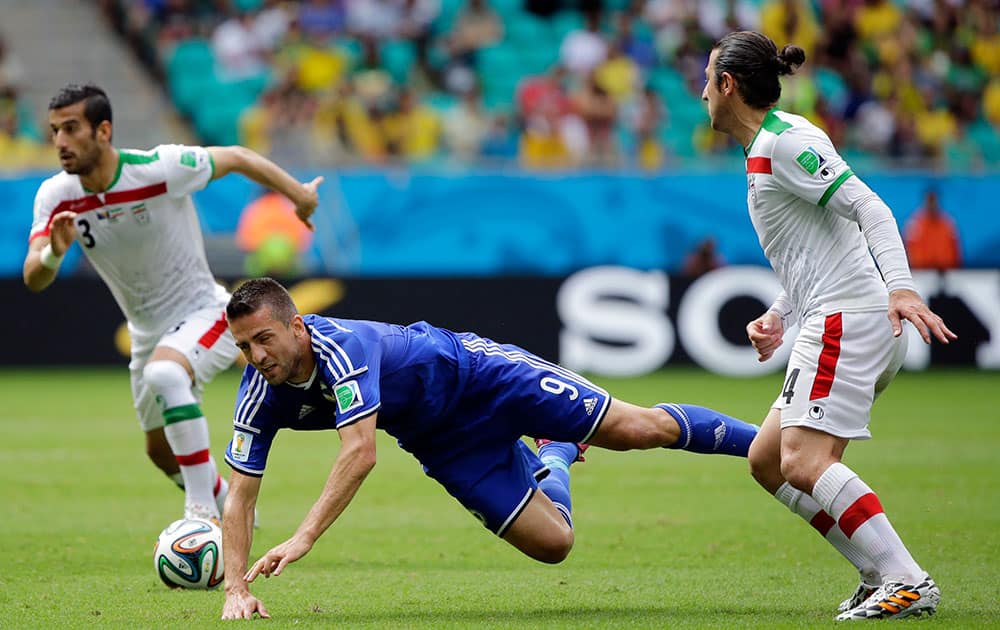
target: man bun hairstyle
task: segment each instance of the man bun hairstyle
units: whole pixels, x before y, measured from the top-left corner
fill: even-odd
[[[112,110],[109,98],[103,89],[96,85],[92,84],[79,85],[75,84],[67,84],[51,99],[48,108],[50,110],[60,109],[84,101],[84,115],[94,131],[105,120],[112,124]]]
[[[255,313],[265,307],[269,308],[273,318],[288,326],[298,312],[293,300],[285,288],[272,278],[265,277],[247,280],[236,289],[226,307],[227,320],[232,321]]]
[[[777,66],[778,74],[782,76],[793,74],[797,68],[805,62],[806,56],[804,51],[801,47],[791,44],[787,44],[775,58]]]
[[[724,36],[714,47],[717,52],[714,69],[716,84],[721,87],[723,73],[729,73],[736,81],[737,89],[743,101],[749,106],[756,109],[765,109],[770,107],[780,99],[781,87],[779,76],[790,75],[805,62],[805,52],[801,47],[794,45],[787,45],[779,52],[776,45],[769,37],[754,31],[737,31]]]

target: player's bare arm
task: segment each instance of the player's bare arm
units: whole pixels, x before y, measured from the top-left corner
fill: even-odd
[[[58,272],[59,265],[73,241],[75,237],[75,228],[73,222],[76,214],[69,211],[62,211],[53,217],[49,227],[50,232],[49,236],[39,236],[32,240],[29,246],[29,250],[23,265],[23,280],[28,289],[34,292],[40,292],[49,286],[54,280]]]
[[[248,556],[252,540],[252,527],[254,510],[261,482],[260,478],[247,475],[233,469],[230,479],[230,489],[226,502],[223,519],[223,547],[225,570],[225,590],[226,598],[222,618],[227,619],[253,618],[254,614],[258,614],[263,618],[269,617],[268,612],[261,602],[250,594],[247,583],[244,578]]]
[[[764,362],[771,358],[778,347],[782,345],[783,341],[784,328],[780,315],[770,310],[748,324],[746,328],[749,340],[754,348],[758,353],[758,362]]]
[[[302,184],[274,162],[247,148],[239,146],[207,147],[214,164],[214,178],[216,179],[232,172],[238,172],[253,180],[286,196],[295,206],[296,214],[309,229],[315,229],[310,219],[318,204],[318,187],[325,179],[321,176]]]
[[[270,550],[252,566],[245,576],[246,582],[252,582],[260,573],[267,577],[280,575],[285,566],[299,559],[309,552],[316,541],[346,508],[375,464],[376,458],[375,436],[377,412],[359,421],[339,429],[342,444],[322,493],[292,537]]]
[[[892,325],[894,336],[898,337],[902,331],[901,320],[906,319],[914,325],[925,343],[930,344],[932,335],[942,343],[947,344],[952,340],[957,339],[957,335],[950,330],[940,316],[933,312],[929,308],[915,291],[907,289],[899,289],[891,292],[889,298],[888,316]]]

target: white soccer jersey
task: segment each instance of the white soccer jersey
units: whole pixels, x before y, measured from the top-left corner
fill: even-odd
[[[225,292],[215,282],[207,264],[199,222],[190,195],[205,186],[212,177],[214,165],[206,148],[175,145],[161,145],[150,151],[119,150],[118,172],[105,193],[95,193],[85,190],[78,176],[61,172],[43,182],[36,195],[30,239],[49,234],[52,216],[64,210],[75,212],[76,240],[93,266],[107,284],[133,330],[157,335],[168,326],[174,325],[188,313],[218,302],[218,292]]]
[[[803,117],[772,109],[768,113],[747,151],[748,208],[751,219],[765,254],[778,276],[796,317],[801,321],[812,315],[844,311],[862,311],[888,308],[888,295],[886,286],[874,263],[863,235],[849,205],[834,195],[853,174],[825,133]]]

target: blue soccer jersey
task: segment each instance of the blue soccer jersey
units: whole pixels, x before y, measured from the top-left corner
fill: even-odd
[[[471,333],[456,333],[420,322],[408,326],[307,315],[303,317],[310,336],[316,368],[308,383],[271,386],[251,365],[245,369],[235,409],[234,436],[227,449],[226,460],[236,471],[255,476],[263,475],[272,441],[280,428],[303,430],[338,429],[377,413],[377,427],[395,437],[401,447],[415,455],[426,471],[492,530],[501,535],[525,505],[547,469],[520,440],[523,435],[570,442],[586,441],[597,429],[611,402],[607,392],[572,372],[511,345],[499,344]]]
[[[314,430],[339,429],[379,411],[378,427],[402,441],[423,442],[422,436],[433,433],[447,416],[462,385],[466,362],[455,335],[422,322],[406,326],[358,320],[340,320],[305,314],[304,320],[311,337],[316,370],[306,384],[270,385],[252,365],[245,368],[237,399],[234,417],[234,437],[227,450],[226,459],[231,466],[247,474],[259,475],[263,473],[272,440],[279,429]]]

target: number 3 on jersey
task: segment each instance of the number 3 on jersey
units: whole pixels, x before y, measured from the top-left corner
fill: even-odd
[[[558,395],[568,392],[569,400],[576,400],[579,395],[578,389],[572,385],[551,377],[545,377],[540,380],[539,385],[544,391]]]
[[[90,230],[90,222],[86,219],[78,219],[77,224],[82,231],[80,235],[85,247],[92,248],[95,246],[96,242]]]

